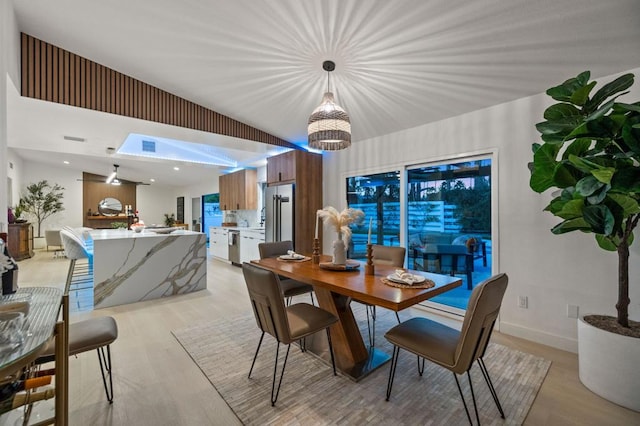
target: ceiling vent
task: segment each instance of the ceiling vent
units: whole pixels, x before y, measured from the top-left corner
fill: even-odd
[[[142,140],[142,151],[145,152],[150,152],[155,153],[156,151],[156,145],[155,141],[152,141]]]
[[[67,136],[66,135],[63,137],[64,139],[65,140],[79,142],[85,142],[86,140],[86,139],[81,137]]]

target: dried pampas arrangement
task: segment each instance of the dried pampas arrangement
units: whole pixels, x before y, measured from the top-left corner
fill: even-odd
[[[338,239],[342,239],[343,234],[347,245],[351,237],[351,229],[348,225],[355,224],[361,224],[364,219],[365,215],[363,211],[359,209],[347,208],[340,212],[332,206],[328,206],[317,212],[318,216],[322,219],[324,224],[331,225],[338,234]]]

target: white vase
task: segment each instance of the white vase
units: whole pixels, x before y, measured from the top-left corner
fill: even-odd
[[[640,358],[640,338],[625,336],[609,332],[595,327],[589,324],[581,316],[578,320],[579,368],[579,377],[581,382],[594,393],[612,402],[635,411],[640,411],[640,370],[637,363]]]
[[[346,248],[344,242],[342,238],[342,234],[340,231],[338,234],[338,239],[333,242],[333,257],[332,264],[342,265],[346,265]]]

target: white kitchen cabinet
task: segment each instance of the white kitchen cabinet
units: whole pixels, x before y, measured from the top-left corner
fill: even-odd
[[[228,230],[224,228],[220,227],[211,227],[209,232],[210,238],[210,254],[218,258],[229,261],[229,255]]]
[[[258,244],[265,241],[265,230],[240,230],[240,248],[241,262],[249,262],[260,258]]]

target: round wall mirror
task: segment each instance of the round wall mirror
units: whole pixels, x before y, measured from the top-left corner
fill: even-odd
[[[108,197],[100,201],[98,205],[98,210],[102,215],[107,216],[115,216],[122,212],[122,203],[117,199]]]

